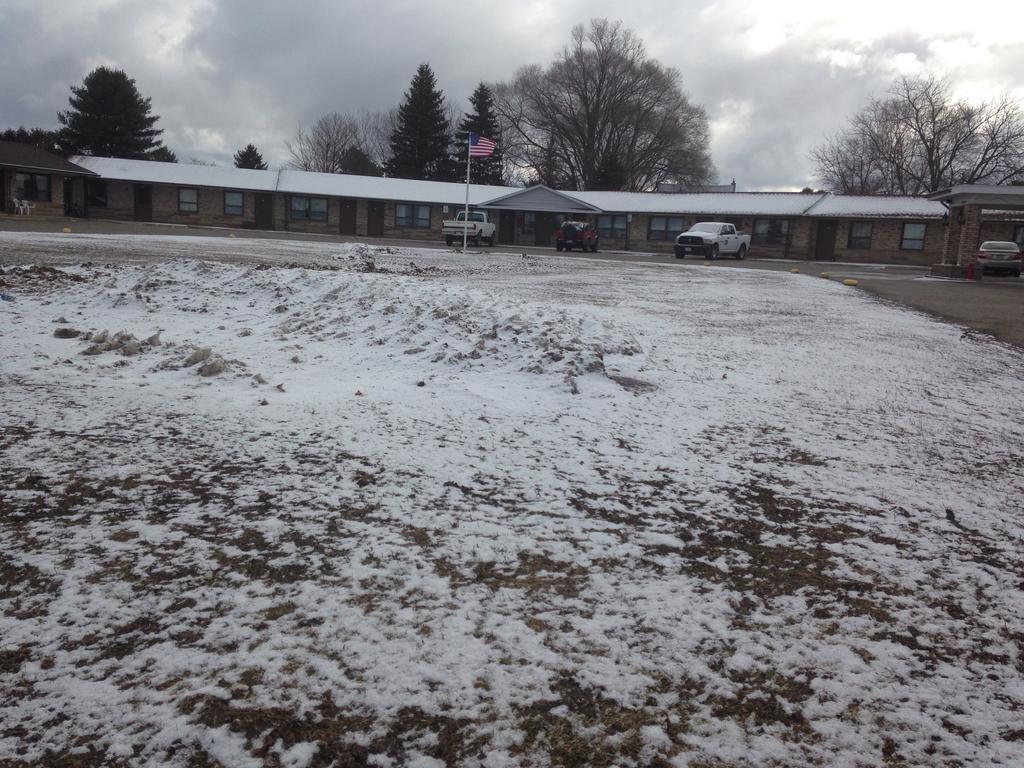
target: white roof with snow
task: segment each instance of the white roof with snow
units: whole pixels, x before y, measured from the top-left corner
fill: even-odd
[[[529,188],[479,185],[470,185],[470,205],[479,206],[495,203],[496,208],[515,208],[516,199],[522,195],[522,210],[534,210],[531,205],[543,191],[546,204],[536,210],[556,210],[559,197],[565,201],[564,212],[581,211],[580,203],[606,212],[725,216],[834,217],[940,218],[946,210],[941,203],[918,197],[842,196],[825,193],[760,192],[710,193],[646,193],[605,191],[561,192],[538,185]],[[315,173],[293,170],[269,171],[76,155],[71,161],[107,179],[187,186],[199,186],[296,194],[456,205],[465,203],[465,184],[337,174]]]
[[[231,167],[223,167],[86,156],[75,156],[73,162],[94,172],[105,179],[192,186],[203,186],[262,191],[272,191],[276,190],[278,171],[242,169]]]
[[[314,173],[294,170],[281,170],[277,191],[286,193],[418,202],[426,203],[459,204],[465,202],[466,186],[460,183],[412,180],[343,174]],[[521,188],[479,185],[470,185],[470,205],[477,205],[493,198],[506,195]]]
[[[595,191],[569,193],[574,197],[608,212],[643,213],[717,214],[730,216],[759,215],[788,217],[801,215],[823,195],[815,194],[756,192],[716,193],[658,193]]]
[[[859,217],[884,218],[941,218],[947,209],[942,204],[923,197],[905,196],[861,195],[836,195],[830,194],[824,196],[812,207],[807,211],[807,215],[814,217],[854,218]]]

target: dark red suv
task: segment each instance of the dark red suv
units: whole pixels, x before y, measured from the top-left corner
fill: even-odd
[[[591,223],[579,221],[563,221],[555,233],[557,251],[569,251],[576,247],[583,251],[598,252],[598,235]]]

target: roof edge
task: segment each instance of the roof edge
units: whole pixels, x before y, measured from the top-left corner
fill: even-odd
[[[584,209],[597,213],[605,212],[602,208],[593,205],[577,198],[565,192],[551,188],[544,184],[537,184],[522,188],[496,198],[479,203],[476,207],[483,207],[497,204],[519,195],[538,189],[546,190],[579,206]]]

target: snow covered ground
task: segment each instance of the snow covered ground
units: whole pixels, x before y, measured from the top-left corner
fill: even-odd
[[[696,266],[658,266],[271,241],[29,235],[0,235],[0,293],[0,367],[0,762],[5,765],[348,766],[716,766],[1021,765],[1024,739],[1024,354],[985,337],[883,304],[835,283],[802,275]],[[65,266],[10,267],[16,256]]]

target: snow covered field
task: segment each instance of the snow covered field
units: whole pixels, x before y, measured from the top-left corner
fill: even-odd
[[[102,766],[726,766],[1022,765],[1024,731],[1024,355],[1017,350],[815,277],[763,271],[613,263],[250,240],[56,236],[0,234],[0,293],[0,369],[0,764]],[[14,257],[68,266],[10,267]]]

